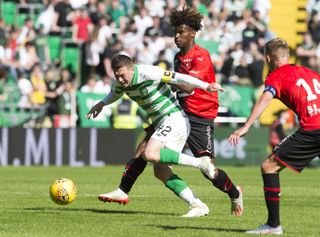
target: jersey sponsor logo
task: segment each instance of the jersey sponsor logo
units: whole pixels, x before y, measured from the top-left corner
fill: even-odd
[[[140,89],[139,90],[139,91],[141,95],[142,96],[146,96],[148,94],[148,90],[146,88],[142,88]]]
[[[194,75],[198,75],[199,73],[199,71],[194,70],[190,70],[190,73],[188,74],[192,75],[190,74]]]

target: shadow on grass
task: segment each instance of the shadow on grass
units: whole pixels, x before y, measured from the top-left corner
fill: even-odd
[[[91,212],[101,214],[120,214],[135,215],[139,214],[150,215],[169,216],[174,216],[178,215],[176,213],[162,212],[141,211],[127,210],[105,210],[90,208],[75,208],[55,207],[36,207],[34,208],[26,208],[22,209],[25,211],[36,212],[50,212],[54,213],[69,212]]]
[[[228,232],[243,233],[248,230],[244,229],[237,229],[223,228],[205,227],[186,226],[177,226],[159,225],[148,225],[146,226],[151,226],[159,228],[166,230],[172,230],[183,229],[200,230],[207,230],[219,232]]]

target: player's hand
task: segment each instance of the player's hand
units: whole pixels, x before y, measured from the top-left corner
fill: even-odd
[[[89,120],[91,117],[96,118],[102,110],[105,104],[103,103],[105,102],[100,101],[100,102],[94,105],[87,114],[86,116]]]
[[[222,87],[219,83],[212,83],[207,87],[207,91],[212,92],[219,91],[224,92],[228,92],[223,88]]]
[[[229,139],[228,139],[230,144],[234,146],[238,145],[240,137],[244,136],[247,132],[248,132],[249,128],[245,126],[242,127],[232,133],[229,137]]]

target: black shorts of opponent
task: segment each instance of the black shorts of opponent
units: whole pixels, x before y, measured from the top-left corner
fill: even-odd
[[[275,159],[284,165],[293,170],[300,173],[313,159],[320,156],[320,130],[313,130],[307,131],[302,129],[298,129],[297,131],[283,139],[274,149],[272,153],[274,154]]]

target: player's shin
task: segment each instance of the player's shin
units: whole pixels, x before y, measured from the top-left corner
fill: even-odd
[[[201,206],[205,204],[198,198],[194,195],[192,191],[185,182],[181,178],[174,174],[173,173],[169,179],[168,179],[166,183],[166,187],[172,191],[181,199],[191,206]]]
[[[279,174],[277,173],[275,174],[264,174],[262,175],[264,184],[264,191],[265,199],[268,211],[268,219],[267,224],[272,227],[278,227],[280,224],[280,216],[279,212],[280,204],[280,187]]]
[[[121,181],[119,187],[122,191],[128,194],[130,191],[136,180],[139,176],[144,170],[147,164],[147,161],[144,160],[142,156],[139,156],[141,157],[131,159],[127,162],[126,167],[122,175]]]
[[[228,194],[228,195],[231,199],[240,197],[239,196],[239,192],[227,174],[222,170],[217,168],[216,170],[216,174],[215,178],[210,180],[214,186],[223,192]],[[206,175],[204,176],[208,178]]]

